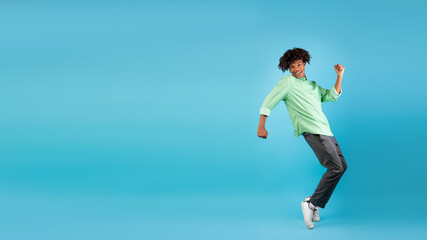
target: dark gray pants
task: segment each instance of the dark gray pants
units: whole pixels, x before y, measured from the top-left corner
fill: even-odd
[[[309,201],[314,205],[319,207],[324,208],[326,204],[329,200],[337,184],[347,168],[346,162],[339,146],[334,136],[329,136],[318,134],[312,134],[304,131],[303,135],[305,139],[314,152],[318,159],[321,165],[328,169],[322,177],[315,191],[311,197]]]

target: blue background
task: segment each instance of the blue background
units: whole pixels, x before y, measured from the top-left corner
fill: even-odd
[[[203,3],[196,1],[169,2],[111,1],[23,1],[19,2],[5,1],[0,4],[0,132],[0,239],[263,239],[396,239],[421,237],[426,223],[427,209],[423,207],[427,192],[425,137],[427,112],[425,99],[426,79],[424,75],[427,35],[425,31],[427,5],[421,1],[217,1]],[[325,170],[302,137],[296,138],[284,104],[278,104],[267,121],[268,140],[256,137],[260,104],[283,75],[276,66],[285,50],[295,47],[306,48],[312,56],[312,62],[306,68],[307,77],[330,89],[337,78],[332,65],[339,63],[346,67],[342,86],[343,94],[337,102],[323,104],[323,109],[348,163],[348,168],[326,208],[320,211],[321,220],[310,232],[303,223],[300,202],[312,193]]]

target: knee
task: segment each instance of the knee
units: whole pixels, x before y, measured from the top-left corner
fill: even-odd
[[[347,167],[346,165],[342,166],[335,166],[335,167],[330,169],[331,171],[337,175],[341,175],[346,171]]]
[[[344,161],[344,163],[342,167],[342,173],[344,173],[347,169],[347,165]]]

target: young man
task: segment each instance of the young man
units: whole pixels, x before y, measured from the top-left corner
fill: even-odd
[[[329,89],[325,89],[321,87],[314,81],[309,81],[305,74],[305,65],[310,62],[311,57],[306,50],[299,48],[294,48],[286,51],[280,59],[278,67],[284,72],[289,69],[292,75],[288,75],[282,78],[265,99],[260,110],[260,120],[257,132],[259,137],[266,139],[268,133],[265,128],[265,122],[271,111],[280,101],[284,101],[294,127],[296,137],[303,135],[308,144],[312,149],[323,167],[327,168],[312,196],[305,198],[301,205],[306,226],[310,229],[314,228],[313,220],[318,222],[320,219],[318,214],[319,208],[324,208],[341,177],[346,170],[347,166],[345,159],[337,142],[330,129],[329,123],[322,111],[321,102],[336,101],[341,94],[341,84],[345,67],[339,64],[333,65],[337,75],[337,79],[333,88]]]

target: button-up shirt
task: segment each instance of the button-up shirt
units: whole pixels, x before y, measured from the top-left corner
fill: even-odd
[[[310,81],[305,77],[301,78],[297,78],[292,75],[287,75],[281,79],[265,99],[260,110],[260,114],[269,116],[271,111],[280,101],[284,101],[288,111],[290,118],[295,130],[294,133],[296,138],[304,132],[308,132],[314,134],[320,134],[329,136],[333,136],[329,123],[321,108],[321,102],[337,101],[342,92],[342,89],[338,95],[335,87],[328,89],[321,88],[315,81]]]

